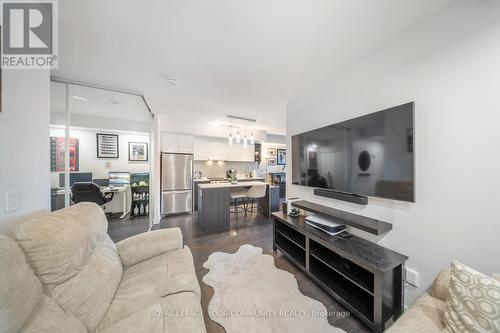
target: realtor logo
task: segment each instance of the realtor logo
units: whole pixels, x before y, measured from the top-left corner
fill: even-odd
[[[57,15],[55,0],[31,2],[25,1],[8,1],[6,0],[2,2],[2,17],[3,21],[2,42],[2,66],[5,68],[55,68],[55,62],[57,58],[55,55],[55,48],[57,41],[57,29],[56,25]]]

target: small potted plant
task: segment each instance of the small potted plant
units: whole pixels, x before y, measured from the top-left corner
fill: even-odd
[[[231,175],[231,184],[236,184],[238,183],[236,174],[234,171]]]

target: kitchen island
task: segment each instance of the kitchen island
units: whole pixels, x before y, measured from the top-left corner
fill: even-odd
[[[203,229],[208,230],[229,230],[230,222],[230,190],[249,188],[254,185],[260,185],[265,184],[266,188],[266,194],[264,198],[259,199],[260,213],[269,218],[272,212],[279,211],[279,187],[260,181],[246,181],[235,184],[228,183],[206,184],[198,184],[198,222]]]

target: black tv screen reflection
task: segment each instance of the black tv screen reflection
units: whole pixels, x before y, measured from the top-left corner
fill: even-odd
[[[345,192],[411,202],[415,202],[414,193],[414,103],[412,102],[357,118],[296,135],[292,137],[292,180],[293,184],[329,189]]]

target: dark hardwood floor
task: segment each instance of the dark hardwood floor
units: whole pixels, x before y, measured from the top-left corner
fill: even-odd
[[[207,312],[209,302],[213,295],[213,289],[202,282],[202,277],[209,271],[202,266],[210,254],[217,251],[229,253],[235,253],[242,244],[249,244],[263,248],[264,253],[272,255],[275,259],[275,266],[280,269],[285,270],[295,275],[300,291],[304,294],[323,303],[333,315],[329,317],[330,324],[340,328],[349,333],[362,333],[369,332],[369,329],[351,315],[339,316],[339,312],[345,313],[345,309],[289,261],[279,252],[272,253],[272,223],[270,219],[255,214],[245,217],[239,213],[237,218],[231,213],[231,231],[219,232],[206,232],[197,227],[196,214],[190,215],[181,215],[162,219],[160,224],[154,226],[152,230],[173,227],[181,227],[184,239],[184,243],[190,247],[193,254],[197,276],[200,283],[202,294],[202,309]],[[124,219],[124,220],[110,219],[108,233],[115,242],[131,236],[148,230],[148,219]],[[205,322],[208,333],[222,333],[226,331],[206,315]]]
[[[119,241],[134,235],[148,231],[149,227],[149,222],[148,217],[143,217],[135,218],[131,219],[130,216],[127,216],[123,219],[119,219],[118,214],[115,214],[112,218],[107,214],[108,222],[108,233],[110,237],[115,243]]]

